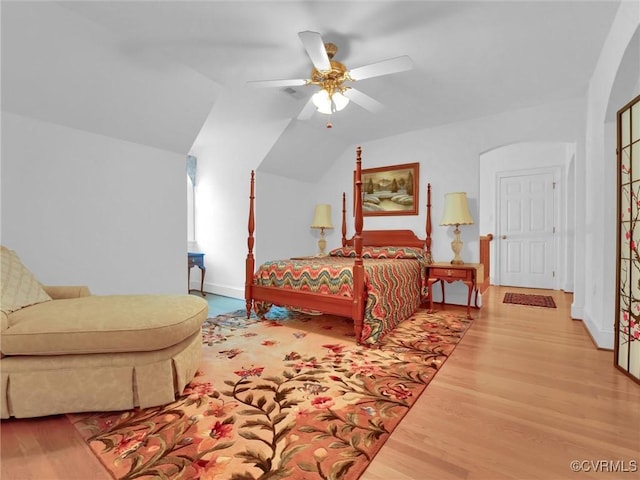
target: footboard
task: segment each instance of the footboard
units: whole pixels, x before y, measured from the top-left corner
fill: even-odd
[[[312,310],[351,318],[353,306],[353,298],[343,296],[327,294],[319,294],[312,292],[284,289],[277,287],[257,285],[253,284],[251,289],[253,301],[262,301],[272,303],[278,305],[284,305]]]

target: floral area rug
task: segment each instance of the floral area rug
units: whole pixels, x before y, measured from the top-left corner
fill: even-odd
[[[247,479],[357,479],[460,341],[470,324],[464,316],[443,312],[428,314],[423,308],[401,324],[375,349],[355,345],[352,320],[330,315],[314,316],[273,307],[266,320],[248,318],[242,310],[208,319],[203,326],[203,359],[200,370],[176,402],[165,406],[121,412],[69,416],[92,450],[115,478],[236,480]]]
[[[557,308],[552,296],[532,294],[523,294],[507,292],[504,297],[503,303],[505,303],[530,306],[552,308]]]

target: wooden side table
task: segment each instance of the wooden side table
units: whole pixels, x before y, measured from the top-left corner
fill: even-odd
[[[204,264],[204,253],[198,253],[188,252],[188,289],[189,293],[192,289],[190,289],[190,272],[192,267],[196,266],[200,269],[201,273],[201,279],[200,292],[203,297],[206,295],[203,289],[204,281],[206,272],[206,268]]]
[[[441,281],[442,289],[442,304],[444,307],[445,301],[445,290],[444,286],[445,282],[450,283],[456,281],[462,281],[468,287],[467,310],[467,318],[471,319],[470,309],[472,293],[475,291],[475,306],[477,309],[478,283],[484,278],[483,269],[483,265],[478,263],[468,263],[457,265],[445,262],[436,262],[427,266],[427,281],[429,292],[429,311],[433,312],[433,296],[432,287],[435,282]]]

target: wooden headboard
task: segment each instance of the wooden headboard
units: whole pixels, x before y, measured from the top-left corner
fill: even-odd
[[[425,247],[425,240],[418,238],[412,230],[364,230],[361,235],[363,239],[363,246],[401,246],[423,248]],[[345,239],[344,246],[353,246],[353,238]]]
[[[431,243],[431,185],[427,184],[426,235],[426,239],[421,239],[411,230],[404,229],[388,230],[362,230],[361,235],[363,246],[399,246],[420,248],[425,250],[427,261],[432,264]],[[346,238],[346,194],[343,192],[342,219],[342,246],[354,246],[354,242],[355,236],[350,238]]]

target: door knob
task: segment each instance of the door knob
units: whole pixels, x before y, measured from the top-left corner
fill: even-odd
[[[506,235],[502,235],[501,238],[503,239],[507,239],[507,236]]]

